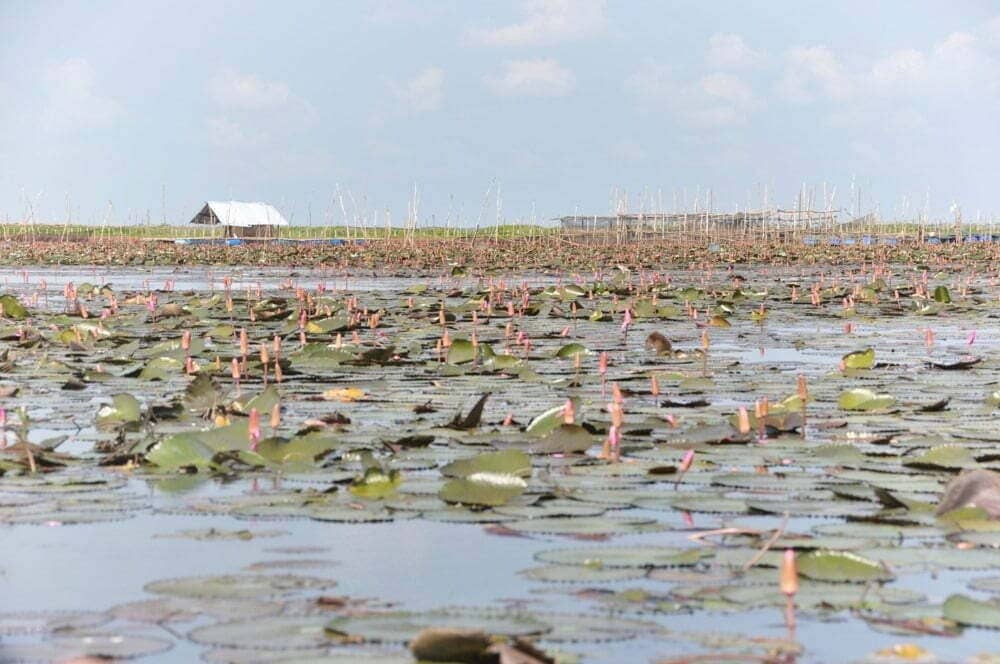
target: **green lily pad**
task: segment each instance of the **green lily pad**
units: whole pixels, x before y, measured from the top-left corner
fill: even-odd
[[[564,424],[564,411],[565,405],[563,404],[549,409],[537,416],[530,422],[525,431],[528,435],[542,437],[547,435],[557,428]],[[580,403],[578,399],[571,398],[575,409],[579,409]]]
[[[559,348],[555,354],[556,357],[564,359],[587,355],[591,352],[584,346],[578,343],[570,343]]]
[[[510,612],[492,612],[474,609],[470,610],[452,609],[419,613],[415,612],[401,612],[373,613],[336,618],[326,624],[326,630],[330,637],[343,639],[362,638],[365,642],[384,644],[401,644],[410,642],[419,632],[429,627],[442,627],[480,630],[488,634],[508,636],[542,635],[551,630],[549,625],[528,613]]]
[[[696,548],[686,549],[652,546],[630,546],[628,547],[596,547],[542,551],[535,555],[536,561],[557,565],[573,565],[594,568],[658,568],[690,566],[695,565],[704,558],[712,555],[711,551]]]
[[[645,572],[641,569],[624,567],[614,568],[608,567],[561,565],[546,565],[523,570],[519,573],[530,580],[557,583],[606,583],[638,579],[645,576]]]
[[[505,450],[496,452],[488,452],[469,458],[452,461],[441,468],[441,473],[447,477],[466,478],[472,475],[482,473],[488,473],[500,475],[513,475],[519,477],[530,477],[532,467],[531,458],[523,452],[518,450]]]
[[[439,497],[449,503],[460,503],[466,505],[488,506],[493,507],[503,505],[516,496],[521,495],[528,484],[519,476],[511,473],[477,472],[462,478],[452,479],[446,482],[439,492]]]
[[[306,590],[318,590],[334,587],[337,583],[330,579],[285,574],[281,575],[245,575],[234,574],[228,575],[180,578],[155,581],[146,585],[144,589],[148,592],[156,594],[187,598],[208,598],[231,599],[273,597],[287,595]]]
[[[141,405],[135,397],[129,394],[114,394],[112,398],[112,403],[101,407],[97,412],[96,421],[98,427],[105,428],[122,425],[137,424],[141,418]]]
[[[820,581],[852,583],[863,583],[873,581],[888,581],[894,578],[893,574],[877,562],[848,551],[817,550],[798,555],[796,559],[798,573],[803,576]]]
[[[0,318],[4,318],[16,320],[23,320],[27,318],[28,314],[27,308],[12,294],[4,294],[0,296]]]
[[[869,369],[873,367],[875,362],[875,352],[873,348],[869,348],[859,351],[854,351],[843,356],[842,361],[844,366],[848,369]]]
[[[942,613],[944,617],[964,625],[996,629],[1000,629],[1000,601],[980,601],[957,593],[948,597],[942,607]]]
[[[579,517],[577,518],[549,518],[515,521],[505,524],[508,529],[527,534],[572,535],[611,535],[620,534],[658,532],[666,529],[664,525],[652,519],[637,517]]]
[[[462,338],[453,340],[448,350],[446,360],[448,364],[457,365],[472,362],[476,356],[476,348],[470,340]]]
[[[895,398],[887,394],[877,394],[870,390],[863,388],[857,388],[846,391],[839,396],[838,401],[838,405],[842,410],[859,411],[868,411],[885,409],[890,407],[895,404]]]

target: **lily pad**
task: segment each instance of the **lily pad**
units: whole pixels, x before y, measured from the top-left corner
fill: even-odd
[[[948,597],[942,607],[942,613],[944,617],[964,625],[1000,629],[1000,602],[994,601],[983,601],[974,599],[964,595],[955,594]]]
[[[818,550],[800,554],[796,559],[798,573],[803,576],[820,581],[852,583],[862,583],[874,581],[886,581],[894,579],[894,575],[877,562],[851,552],[845,551]]]

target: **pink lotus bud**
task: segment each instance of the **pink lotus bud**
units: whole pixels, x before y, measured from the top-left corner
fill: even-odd
[[[749,415],[746,408],[741,406],[738,412],[738,429],[741,434],[745,434],[749,433],[751,429]]]
[[[781,592],[788,596],[794,596],[798,590],[798,577],[795,552],[793,549],[786,549],[783,556],[780,568],[779,577],[779,585]]]
[[[628,328],[632,325],[633,320],[630,308],[626,308],[624,311],[623,322],[621,328],[623,332],[627,332]]]
[[[621,440],[621,432],[619,426],[612,425],[609,429],[609,442],[612,450],[616,452],[620,446]]]
[[[260,416],[259,412],[256,408],[252,408],[249,413],[248,434],[251,451],[256,451],[257,447],[262,435],[260,425]]]
[[[5,427],[7,418],[6,411],[4,408],[0,408],[0,427]]]
[[[970,346],[973,345],[976,340],[977,336],[977,330],[973,330],[969,332],[966,343]]]
[[[599,363],[598,370],[600,375],[603,376],[607,373],[608,363],[608,356],[606,351],[602,351],[599,355]]]
[[[693,461],[695,457],[695,452],[693,449],[686,451],[678,468],[679,472],[683,473],[688,471],[692,465]]]
[[[565,424],[573,424],[575,419],[575,408],[571,399],[567,399],[566,403],[563,409],[563,418]]]

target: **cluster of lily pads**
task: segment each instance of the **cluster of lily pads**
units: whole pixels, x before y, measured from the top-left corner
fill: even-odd
[[[413,238],[362,237],[359,242],[336,243],[247,242],[237,247],[224,244],[176,244],[172,241],[113,234],[64,238],[59,225],[54,232],[0,239],[0,264],[14,267],[47,265],[78,266],[98,265],[125,268],[147,268],[151,266],[271,266],[287,268],[320,266],[361,273],[419,276],[434,274],[445,264],[477,265],[498,275],[527,270],[598,270],[615,264],[653,270],[665,266],[737,264],[800,265],[859,265],[863,263],[932,264],[994,263],[999,257],[996,243],[928,244],[913,236],[890,236],[892,244],[844,243],[825,241],[808,243],[802,234],[771,234],[762,238],[759,233],[719,230],[707,237],[702,230],[689,232],[671,231],[661,236],[626,242],[616,236],[539,234],[503,238],[481,237],[446,238],[423,234]]]
[[[938,507],[947,485],[964,471],[1000,469],[996,345],[989,332],[1000,305],[995,273],[972,274],[920,265],[861,264],[854,266],[660,271],[618,268],[550,276],[541,286],[455,267],[437,279],[407,281],[394,290],[345,292],[288,283],[272,290],[227,278],[201,290],[117,290],[113,282],[72,284],[57,293],[29,280],[0,295],[0,474],[0,525],[85,525],[174,513],[251,522],[301,520],[323,528],[414,519],[461,524],[529,542],[552,540],[519,575],[539,596],[570,595],[587,601],[588,612],[456,607],[419,612],[326,596],[329,578],[260,572],[152,582],[146,589],[158,599],[108,612],[0,615],[0,635],[47,633],[47,641],[14,644],[25,661],[75,653],[134,657],[170,648],[173,640],[139,631],[106,631],[104,625],[206,622],[183,636],[207,650],[208,661],[411,661],[403,648],[428,628],[448,628],[483,661],[569,661],[566,650],[587,654],[588,643],[639,638],[701,650],[789,661],[811,647],[791,634],[764,638],[670,629],[664,616],[716,613],[735,615],[786,604],[777,582],[783,550],[796,551],[799,612],[811,619],[852,618],[893,636],[960,641],[965,630],[1000,629],[1000,521],[987,509],[961,501],[943,513]],[[942,570],[988,573],[941,597],[930,580],[920,592],[904,581]],[[137,480],[178,493],[157,502],[133,489]],[[186,494],[188,488],[212,482],[254,489]]]

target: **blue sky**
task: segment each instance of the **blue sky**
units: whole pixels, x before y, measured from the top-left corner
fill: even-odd
[[[339,222],[346,215],[402,224],[415,197],[420,223],[493,223],[499,213],[506,221],[548,218],[563,214],[689,207],[710,197],[715,210],[758,207],[764,196],[781,207],[793,207],[803,185],[817,207],[855,208],[878,209],[883,216],[943,215],[957,201],[967,218],[1000,211],[1000,4],[975,0],[881,2],[561,0],[411,2],[407,0],[256,2],[112,1],[74,2],[0,0],[0,217],[123,222],[151,219],[186,223],[205,199],[265,200],[274,203],[295,223]]]

